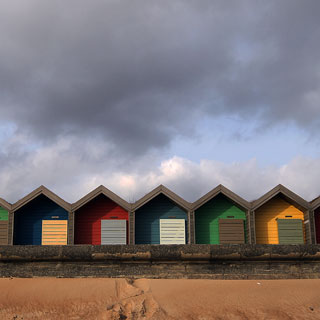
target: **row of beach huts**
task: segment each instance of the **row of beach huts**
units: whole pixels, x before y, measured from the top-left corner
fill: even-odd
[[[129,203],[103,186],[97,188],[73,204],[67,202],[43,186],[38,188],[14,204],[10,204],[0,197],[0,245],[93,245],[132,244],[241,244],[245,243],[256,244],[320,244],[320,197],[308,202],[282,185],[277,186],[255,201],[249,202],[225,187],[220,185],[193,203],[189,203],[167,188],[161,185],[134,203]]]

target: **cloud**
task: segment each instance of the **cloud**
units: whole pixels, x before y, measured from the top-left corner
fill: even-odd
[[[40,185],[44,184],[66,200],[72,202],[76,201],[99,185],[104,185],[130,202],[134,202],[160,184],[165,185],[189,201],[194,201],[219,184],[224,185],[248,200],[252,200],[261,196],[280,182],[306,199],[311,200],[320,194],[320,183],[318,178],[320,173],[320,158],[296,157],[286,164],[281,166],[261,166],[257,160],[253,159],[240,162],[225,163],[212,160],[204,160],[196,162],[180,157],[173,157],[161,160],[154,156],[147,156],[142,159],[132,160],[131,166],[127,167],[118,164],[116,158],[109,157],[109,149],[103,141],[98,144],[94,144],[89,141],[85,145],[76,138],[61,138],[49,147],[31,149],[26,136],[16,136],[6,142],[0,152],[0,196],[13,203]],[[25,144],[28,148],[22,149]]]
[[[318,0],[298,1],[269,1],[265,3],[252,1],[160,1],[81,1],[48,1],[30,0],[27,4],[8,2],[2,3],[0,15],[0,101],[1,121],[14,122],[21,134],[33,134],[33,141],[43,143],[48,140],[57,140],[66,135],[81,137],[84,141],[97,137],[111,147],[129,158],[168,146],[176,135],[194,136],[199,118],[227,115],[237,116],[246,121],[258,118],[265,127],[285,122],[293,123],[310,132],[315,132],[320,123],[319,94],[320,59],[318,55],[320,32],[318,15],[320,4]]]

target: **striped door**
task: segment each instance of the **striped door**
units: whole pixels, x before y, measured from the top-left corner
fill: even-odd
[[[234,244],[238,244],[245,243],[244,223],[243,219],[219,219],[219,232],[220,244],[227,244],[229,243]]]
[[[0,245],[8,245],[8,221],[0,220]]]
[[[278,226],[279,244],[304,244],[304,240],[303,227],[302,220],[298,219],[279,219],[277,220]]]
[[[127,221],[125,220],[101,220],[101,244],[104,245],[123,244],[127,244],[127,229],[126,231]]]
[[[42,240],[41,244],[44,245],[67,245],[67,229],[68,221],[66,220],[42,220]]]
[[[160,244],[184,244],[186,243],[185,230],[185,220],[183,219],[160,219]]]

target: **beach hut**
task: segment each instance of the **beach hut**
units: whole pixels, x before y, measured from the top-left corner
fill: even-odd
[[[8,245],[9,243],[9,227],[10,229],[9,223],[10,225],[9,220],[11,221],[11,219],[9,219],[9,213],[11,210],[12,205],[8,203],[8,202],[1,198],[0,199],[0,245]]]
[[[195,228],[195,243],[200,244],[238,244],[250,242],[249,222],[250,204],[245,200],[222,185],[219,185],[191,205],[194,214]]]
[[[252,202],[251,205],[252,215],[255,222],[255,239],[257,244],[297,244],[312,243],[309,216],[309,203],[280,184],[260,198]]]
[[[74,220],[74,244],[87,244],[96,245],[119,244],[128,244],[129,226],[128,219],[129,221],[130,204],[103,186],[100,186],[72,205],[72,209]]]
[[[313,213],[314,220],[315,236],[315,242],[316,244],[320,244],[320,196],[319,196],[311,202],[311,209]]]
[[[135,244],[184,244],[188,243],[188,215],[190,208],[190,204],[176,194],[165,187],[161,185],[152,191],[139,200],[133,205],[135,230]]]
[[[12,210],[14,213],[14,221],[13,244],[18,245],[66,245],[68,242],[68,216],[71,209],[71,205],[43,186],[41,186],[17,202],[12,206]]]

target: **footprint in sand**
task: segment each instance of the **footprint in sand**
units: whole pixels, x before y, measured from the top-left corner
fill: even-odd
[[[101,319],[121,320],[128,319],[126,320],[141,319],[167,319],[166,315],[152,295],[149,284],[149,280],[142,279],[138,280],[124,279],[117,279],[115,282],[115,295],[117,299],[116,303],[107,307],[107,311],[102,315]]]

